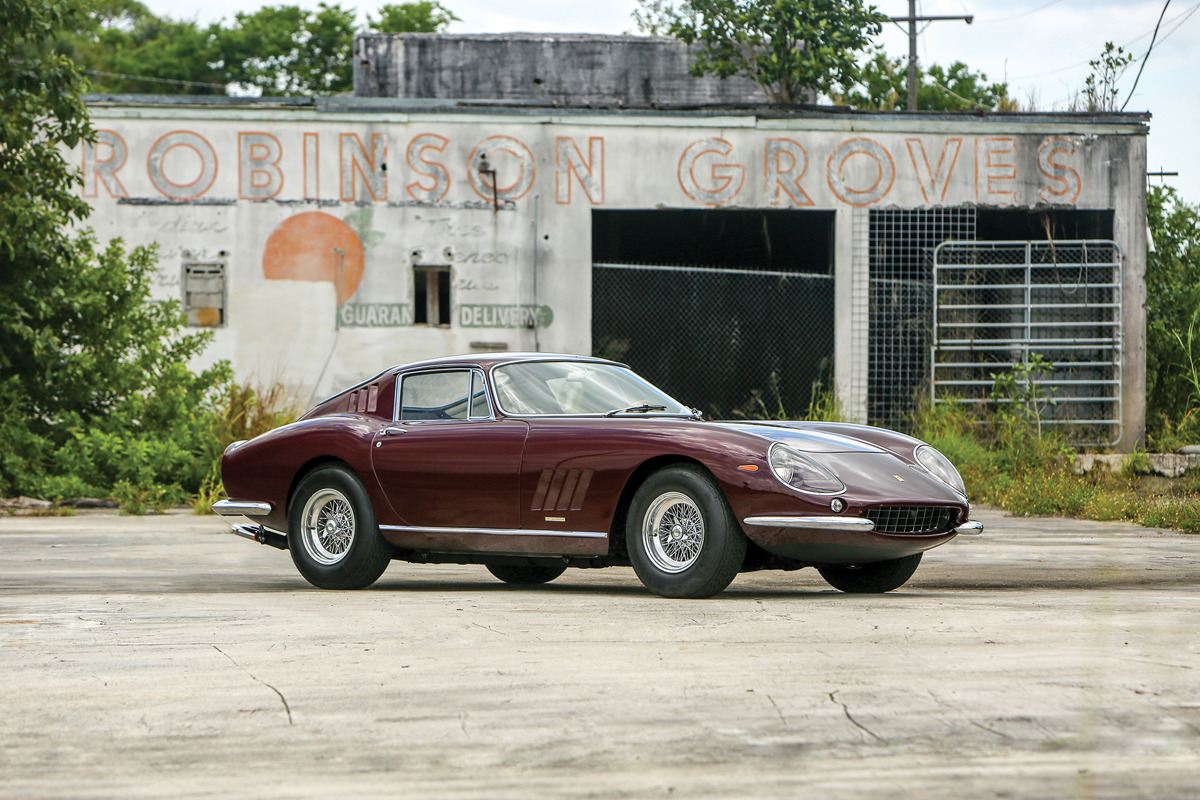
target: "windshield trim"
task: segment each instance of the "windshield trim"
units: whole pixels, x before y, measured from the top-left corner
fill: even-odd
[[[550,419],[554,418],[567,419],[598,419],[663,418],[692,419],[697,418],[692,409],[681,403],[635,372],[626,364],[609,360],[590,357],[568,358],[551,358],[537,359],[516,359],[493,365],[487,372],[487,378],[492,399],[497,410],[506,417],[526,419]],[[620,413],[612,417],[607,416],[608,412],[569,413],[565,412],[544,414],[511,412],[504,407],[495,380],[495,371],[502,367],[532,363],[576,363],[616,367],[625,370],[680,405],[684,410],[673,412]]]

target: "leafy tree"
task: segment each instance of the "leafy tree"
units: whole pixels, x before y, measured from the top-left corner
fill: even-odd
[[[641,29],[652,34],[669,34],[690,44],[698,42],[703,47],[691,69],[694,75],[713,74],[723,78],[738,74],[745,74],[761,85],[772,102],[793,103],[803,100],[808,92],[829,93],[834,87],[854,81],[858,73],[857,56],[880,31],[885,17],[860,0],[678,0],[639,0],[641,8],[633,16]]]
[[[68,3],[0,0],[0,135],[0,329],[0,493],[23,492],[54,494],[111,490],[122,480],[128,488],[151,483],[179,484],[182,490],[194,490],[208,467],[190,456],[203,445],[202,416],[211,394],[229,377],[225,364],[196,375],[185,366],[206,345],[207,335],[184,335],[179,304],[149,302],[150,281],[155,269],[152,252],[142,247],[127,254],[118,241],[99,250],[91,232],[70,235],[70,227],[84,221],[89,209],[79,196],[79,173],[66,162],[66,151],[93,135],[81,97],[86,81],[72,62],[55,49],[62,32],[80,24]]]
[[[376,20],[367,16],[368,27],[382,33],[433,33],[442,31],[452,22],[462,20],[436,0],[419,0],[415,2],[383,5],[380,9],[380,18]]]
[[[343,9],[339,6],[321,3],[316,11],[311,12],[296,6],[267,6],[253,13],[237,13],[234,26],[215,31],[220,62],[230,82],[258,89],[265,95],[284,95],[297,94],[324,95],[344,92],[352,90],[353,63],[354,11]]]
[[[73,253],[65,227],[87,215],[89,206],[76,193],[77,175],[67,163],[61,146],[74,147],[92,134],[87,114],[80,97],[85,82],[70,60],[52,50],[56,32],[73,23],[71,8],[63,2],[29,3],[18,0],[0,0],[0,105],[5,111],[0,117],[0,279],[5,289],[0,295],[0,399],[9,400],[46,397],[41,383],[53,360],[48,358],[63,347],[49,306],[63,299],[55,278],[64,260],[69,260]]]
[[[227,77],[216,64],[215,37],[212,29],[201,29],[193,22],[172,20],[155,16],[138,0],[79,0],[80,12],[73,27],[61,34],[56,49],[76,62],[88,76],[94,91],[117,93],[159,93],[226,94]]]
[[[1147,199],[1148,220],[1155,251],[1148,256],[1146,277],[1147,313],[1147,424],[1151,439],[1165,440],[1180,437],[1197,441],[1200,433],[1200,386],[1194,385],[1192,368],[1200,359],[1200,341],[1188,335],[1200,306],[1200,206],[1186,204],[1171,187],[1151,187]]]
[[[354,10],[324,2],[314,12],[294,5],[279,5],[237,14],[231,23],[200,27],[194,22],[155,16],[139,0],[74,0],[80,12],[60,35],[54,49],[76,61],[87,75],[94,91],[113,93],[225,94],[231,91],[277,94],[327,95],[351,91],[353,78],[353,40],[356,30]],[[436,0],[384,5],[377,20],[368,17],[368,26],[383,32],[435,32],[460,19]]]
[[[1009,97],[1007,83],[988,84],[986,74],[972,71],[965,63],[955,61],[948,69],[935,64],[924,70],[918,64],[917,110],[962,111],[982,109],[1009,111],[1016,109],[1016,105]],[[863,109],[891,110],[904,105],[907,97],[907,65],[905,59],[888,57],[881,48],[876,48],[871,57],[862,67],[858,79],[842,85],[840,92],[830,93],[835,102]]]

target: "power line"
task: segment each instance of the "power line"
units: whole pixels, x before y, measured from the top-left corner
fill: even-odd
[[[995,19],[987,19],[979,20],[979,24],[989,24],[1006,22],[1017,19],[1039,12],[1044,9],[1054,5],[1063,0],[1050,0],[1049,2],[1030,10],[1009,16]]]
[[[227,89],[227,84],[223,84],[151,77],[120,73],[107,72],[91,69],[83,69],[86,74],[108,77],[114,77],[130,79],[145,82],[190,86],[196,86],[214,88]]]
[[[1127,98],[1120,110],[1123,112],[1128,104],[1131,100],[1144,68],[1150,54],[1153,51],[1159,28],[1170,4],[1171,0],[1166,0],[1158,21],[1156,24],[1150,44],[1143,58],[1134,82],[1130,90]]]
[[[1174,23],[1174,27],[1167,31],[1159,40],[1157,45],[1160,46],[1183,26],[1200,8],[1200,3],[1197,3],[1178,17],[1171,20],[1168,24]],[[1063,103],[1068,102],[1072,99],[1069,97],[1054,102],[1049,105],[1050,108],[1054,108]],[[1150,34],[1145,34],[1132,41],[1137,41]]]
[[[1042,72],[1008,77],[1012,81],[1049,76],[1074,68],[1091,64],[1089,60],[1060,67]],[[1167,23],[1170,24],[1179,23],[1176,27],[1163,36],[1163,41],[1200,8],[1200,1],[1178,15]],[[1152,34],[1148,31],[1124,43],[1122,47],[1128,47]]]

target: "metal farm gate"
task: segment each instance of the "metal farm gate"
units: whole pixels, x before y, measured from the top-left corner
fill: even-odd
[[[1053,365],[1053,371],[1035,378],[1049,397],[1044,422],[1063,427],[1075,444],[1113,445],[1121,439],[1122,256],[1119,247],[1110,240],[1079,240],[1071,241],[947,241],[935,248],[931,392],[934,402],[953,396],[967,403],[988,403],[995,376],[1039,354]]]

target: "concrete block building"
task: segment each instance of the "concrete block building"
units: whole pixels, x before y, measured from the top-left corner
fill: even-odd
[[[1149,115],[873,113],[826,107],[766,106],[753,86],[688,84],[678,44],[661,40],[666,67],[635,37],[480,36],[360,36],[356,97],[259,99],[122,96],[90,99],[98,142],[76,150],[98,233],[134,244],[159,243],[158,295],[181,300],[192,324],[217,332],[208,358],[229,358],[242,379],[284,382],[313,399],[391,364],[452,353],[538,350],[593,353],[623,360],[682,400],[721,417],[760,401],[770,410],[803,415],[816,385],[835,388],[846,412],[864,422],[899,426],[919,396],[986,397],[992,375],[1037,353],[1054,363],[1052,423],[1067,425],[1078,440],[1130,449],[1144,432],[1145,165]]]

